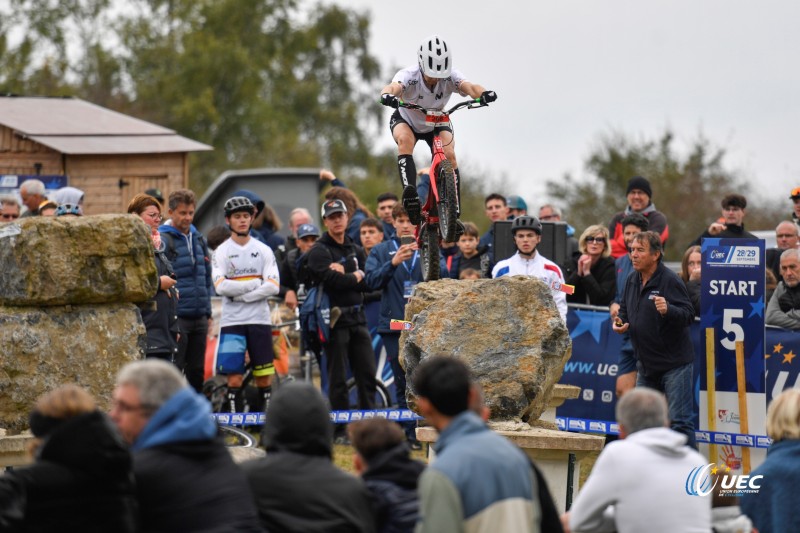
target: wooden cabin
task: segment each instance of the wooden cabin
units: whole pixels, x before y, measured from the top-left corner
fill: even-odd
[[[17,175],[66,176],[68,185],[85,191],[83,211],[87,214],[124,212],[132,196],[151,188],[159,188],[166,199],[170,192],[188,186],[188,156],[190,152],[213,150],[209,146],[178,135],[175,131],[104,108],[76,98],[13,97],[0,97],[0,176],[5,177]]]

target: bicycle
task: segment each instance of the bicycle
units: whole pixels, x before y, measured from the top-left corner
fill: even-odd
[[[227,392],[227,382],[225,376],[215,375],[204,383],[203,392],[211,403],[213,412],[221,412],[225,405]],[[250,406],[254,404],[257,392],[253,386],[254,378],[251,365],[248,361],[243,375],[241,388],[243,396],[244,412],[250,412]],[[316,361],[316,356],[311,350],[305,348],[301,334],[298,350],[303,368],[302,380],[309,382],[313,382],[313,365]],[[296,330],[300,331],[299,316],[293,319],[272,325],[273,337],[282,338],[291,352],[295,350],[290,336],[285,328],[292,327]],[[379,376],[376,376],[376,386],[375,409],[385,409],[393,407],[390,394],[386,385]],[[350,377],[346,382],[351,409],[357,409],[358,401],[357,389],[354,378]],[[276,373],[272,384],[273,390],[277,390],[283,384],[294,380],[294,376],[282,377]]]
[[[432,156],[430,170],[430,191],[421,210],[422,218],[414,231],[422,262],[423,279],[429,282],[440,278],[439,254],[440,242],[452,242],[456,240],[458,204],[456,179],[452,164],[445,156],[439,131],[450,124],[449,116],[457,110],[464,108],[469,109],[487,107],[488,103],[482,103],[480,97],[457,103],[448,110],[432,110],[409,102],[399,101],[399,106],[420,111],[426,114],[426,125],[433,125]]]

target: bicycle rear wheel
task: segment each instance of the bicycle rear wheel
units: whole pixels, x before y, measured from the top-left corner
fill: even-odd
[[[386,409],[392,407],[389,391],[381,381],[377,381],[376,385],[375,404],[375,409]],[[355,380],[352,376],[346,382],[349,400],[351,409],[358,409],[358,395]]]
[[[454,242],[457,224],[457,196],[454,170],[450,161],[444,160],[440,165],[437,180],[437,187],[439,194],[438,210],[439,216],[439,227],[443,241],[448,242]]]
[[[438,233],[436,229],[426,225],[423,229],[422,241],[420,249],[421,263],[423,278],[426,281],[432,281],[440,279],[440,273],[438,237]]]

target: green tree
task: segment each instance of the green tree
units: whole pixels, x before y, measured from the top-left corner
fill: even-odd
[[[547,181],[547,194],[566,210],[566,217],[578,233],[591,224],[607,225],[614,213],[624,209],[627,203],[625,198],[628,179],[638,175],[646,177],[651,183],[653,190],[652,203],[668,217],[670,235],[664,255],[668,260],[679,260],[688,244],[720,216],[720,200],[726,194],[733,191],[748,196],[750,188],[739,172],[727,168],[724,162],[725,150],[714,145],[702,135],[693,141],[686,155],[680,155],[674,148],[674,135],[668,129],[656,140],[633,141],[618,131],[601,136],[599,143],[586,160],[585,166],[589,176],[581,181],[568,174],[558,181]],[[751,197],[748,217],[745,222],[748,228],[755,229],[753,222],[761,224],[766,220],[777,218],[772,205],[758,206],[757,198]]]
[[[331,5],[303,6],[296,0],[132,0],[121,6],[108,0],[10,0],[4,12],[0,5],[0,92],[31,95],[73,95],[174,129],[179,133],[216,147],[214,151],[193,155],[191,185],[201,193],[220,172],[232,168],[279,166],[350,166],[364,170],[374,166],[365,131],[376,128],[381,112],[369,86],[378,76],[380,66],[368,50],[369,16]],[[11,36],[23,36],[12,45]]]

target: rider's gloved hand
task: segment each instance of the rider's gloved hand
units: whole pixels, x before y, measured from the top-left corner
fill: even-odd
[[[484,105],[493,102],[497,99],[497,94],[493,91],[484,91],[481,95],[480,99],[480,103]]]
[[[380,103],[385,106],[394,108],[398,108],[400,103],[399,99],[394,95],[389,93],[385,93],[381,95]]]

